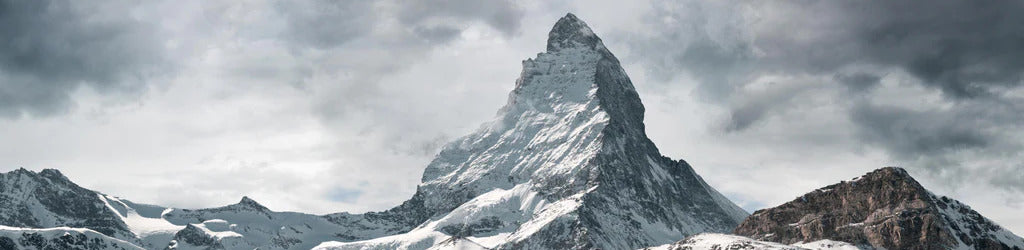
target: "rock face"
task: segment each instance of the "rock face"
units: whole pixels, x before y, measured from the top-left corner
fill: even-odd
[[[1024,240],[983,217],[966,205],[947,197],[936,196],[923,187],[901,168],[888,167],[876,170],[851,181],[846,181],[819,189],[777,207],[756,211],[735,229],[736,234],[751,237],[755,239],[785,243],[805,242],[823,239],[837,240],[870,247],[892,249],[1019,249],[1024,248]]]
[[[0,225],[27,228],[40,228],[63,227],[87,228],[112,237],[127,239],[135,237],[115,212],[107,210],[104,202],[97,193],[74,184],[58,171],[53,169],[44,170],[38,173],[22,169],[6,173],[0,173],[0,205]]]

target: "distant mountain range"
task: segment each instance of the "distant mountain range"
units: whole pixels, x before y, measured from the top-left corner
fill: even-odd
[[[1024,241],[956,200],[931,194],[900,168],[883,168],[856,179],[815,190],[788,203],[749,215],[705,182],[685,161],[664,157],[645,134],[643,104],[618,60],[585,23],[570,13],[556,22],[548,37],[546,52],[524,61],[521,76],[497,118],[474,132],[447,144],[425,170],[416,192],[409,200],[389,210],[360,214],[340,213],[321,215],[273,211],[244,196],[237,204],[205,209],[182,209],[136,203],[80,187],[53,168],[37,172],[19,169],[0,175],[0,249],[464,249],[949,249],[1023,249]]]

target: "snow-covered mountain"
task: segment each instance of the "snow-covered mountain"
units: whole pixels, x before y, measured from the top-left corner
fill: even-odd
[[[0,221],[0,225],[21,228],[51,228],[60,227],[87,228],[106,235],[121,239],[130,239],[134,236],[127,226],[114,211],[107,209],[103,200],[96,192],[80,187],[69,180],[57,170],[49,169],[36,173],[22,168],[6,173],[0,173]]]
[[[646,136],[643,122],[644,108],[635,89],[616,58],[586,24],[571,14],[560,19],[548,35],[547,51],[523,62],[523,71],[505,107],[500,110],[497,119],[469,135],[448,144],[427,167],[415,196],[402,204],[386,211],[361,214],[339,213],[322,216],[270,210],[247,197],[236,204],[211,209],[181,209],[135,203],[79,187],[55,170],[36,172],[20,169],[0,176],[0,224],[18,228],[0,228],[6,234],[27,228],[73,227],[79,233],[95,232],[148,249],[425,249],[594,249],[632,249],[669,243],[700,232],[729,232],[748,214],[705,183],[686,162],[665,158]]]
[[[529,249],[631,249],[674,242],[686,236],[702,232],[729,232],[747,214],[704,182],[687,163],[663,157],[645,134],[643,120],[644,108],[631,82],[614,56],[586,24],[570,13],[559,20],[549,34],[547,51],[523,62],[523,71],[505,107],[500,110],[497,119],[471,134],[446,145],[424,172],[422,182],[413,198],[403,206],[413,207],[414,214],[408,217],[426,221],[407,233],[365,241],[324,243],[320,247],[325,249],[400,248],[420,248],[433,245],[454,236],[490,248]]]
[[[806,194],[792,201],[773,208],[756,211],[735,230],[736,234],[750,237],[754,239],[785,243],[803,242],[826,239],[848,242],[861,246],[883,249],[1024,249],[1024,240],[984,217],[963,203],[944,196],[938,196],[927,190],[901,168],[888,167],[876,170],[858,178],[825,187]]]
[[[7,241],[20,242],[24,230],[45,229],[32,238],[49,239],[63,237],[63,231],[71,234],[77,239],[85,236],[91,241],[109,241],[126,242],[134,246],[147,249],[309,249],[325,241],[363,239],[383,236],[387,233],[378,229],[387,227],[374,225],[376,229],[363,230],[369,222],[363,219],[340,221],[333,217],[290,212],[274,212],[246,197],[236,204],[216,208],[202,209],[180,209],[136,203],[83,188],[70,181],[57,170],[49,169],[37,172],[20,169],[0,174],[0,223],[7,227],[0,227],[0,243]],[[90,246],[82,249],[97,249]]]

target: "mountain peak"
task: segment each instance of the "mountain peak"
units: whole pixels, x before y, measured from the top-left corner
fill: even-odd
[[[469,236],[501,232],[517,236],[508,240],[506,247],[548,249],[566,247],[561,242],[576,242],[580,248],[629,249],[672,242],[687,235],[705,231],[728,232],[748,214],[705,183],[687,164],[664,157],[646,135],[643,122],[644,107],[634,86],[619,62],[587,25],[573,14],[567,14],[556,22],[549,33],[547,51],[523,62],[523,70],[507,103],[499,112],[497,120],[468,135],[446,145],[425,170],[416,194],[395,213],[418,220],[412,227],[432,218],[444,218],[437,230],[462,234],[470,227]],[[557,209],[538,205],[526,210],[476,212],[475,206],[518,208],[538,199],[562,207]],[[643,223],[619,215],[623,214],[644,215]],[[462,214],[472,214],[477,217],[465,218]],[[570,240],[570,235],[585,235]],[[637,236],[627,240],[624,235]]]
[[[69,179],[58,170],[56,169],[43,169],[38,173],[42,176],[53,179],[60,179],[67,180]]]
[[[267,208],[247,196],[243,196],[241,200],[236,204],[239,205],[254,208],[258,210],[267,210]]]
[[[989,248],[985,246],[1024,246],[1024,240],[990,221],[965,205],[947,197],[938,197],[923,187],[902,168],[894,167],[884,167],[870,172],[851,181],[845,181],[818,189],[779,206],[757,211],[740,224],[734,232],[739,235],[748,236],[758,240],[765,240],[789,244],[827,239],[884,249],[1011,249],[1007,248]],[[892,230],[899,230],[895,235]]]
[[[905,169],[897,167],[884,167],[867,173],[850,181],[839,183],[825,188],[832,189],[837,186],[849,186],[856,187],[857,185],[864,186],[868,186],[880,190],[891,190],[900,192],[906,195],[921,196],[927,195],[928,191],[908,173]],[[857,190],[852,187],[851,190]]]
[[[890,179],[899,178],[901,179],[906,178],[913,179],[905,169],[898,167],[889,166],[891,167],[885,167],[874,170],[864,175],[862,178],[877,178]]]
[[[547,51],[550,52],[558,51],[565,48],[575,47],[596,48],[600,49],[604,47],[601,41],[589,27],[586,23],[570,12],[567,15],[559,19],[549,33],[547,45]]]
[[[69,179],[58,170],[56,169],[44,169],[38,172],[37,172],[20,167],[20,168],[11,171],[6,173],[0,173],[1,174],[13,174],[13,176],[28,176],[29,178],[36,179],[42,178],[43,179],[47,179],[51,181],[55,181],[71,183]]]
[[[23,167],[20,167],[18,168],[5,173],[0,173],[1,174],[24,175],[33,175],[36,173],[35,172],[28,170]]]

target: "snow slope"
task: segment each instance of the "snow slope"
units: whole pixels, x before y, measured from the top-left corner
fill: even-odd
[[[1016,235],[992,221],[986,218],[965,204],[945,196],[938,196],[928,192],[946,226],[949,231],[954,232],[958,244],[957,249],[975,249],[980,248],[985,242],[990,243],[996,242],[1010,248],[1024,249],[1024,238]]]
[[[36,229],[0,226],[0,249],[9,250],[17,249],[28,250],[61,249],[100,250],[142,250],[142,248],[128,242],[110,237],[95,231],[87,229],[62,227],[42,229]]]
[[[844,250],[855,250],[862,249],[848,243],[826,240],[788,245],[773,242],[759,241],[740,236],[724,234],[708,233],[702,233],[688,238],[678,242],[649,248],[643,248],[647,250],[742,250]]]

